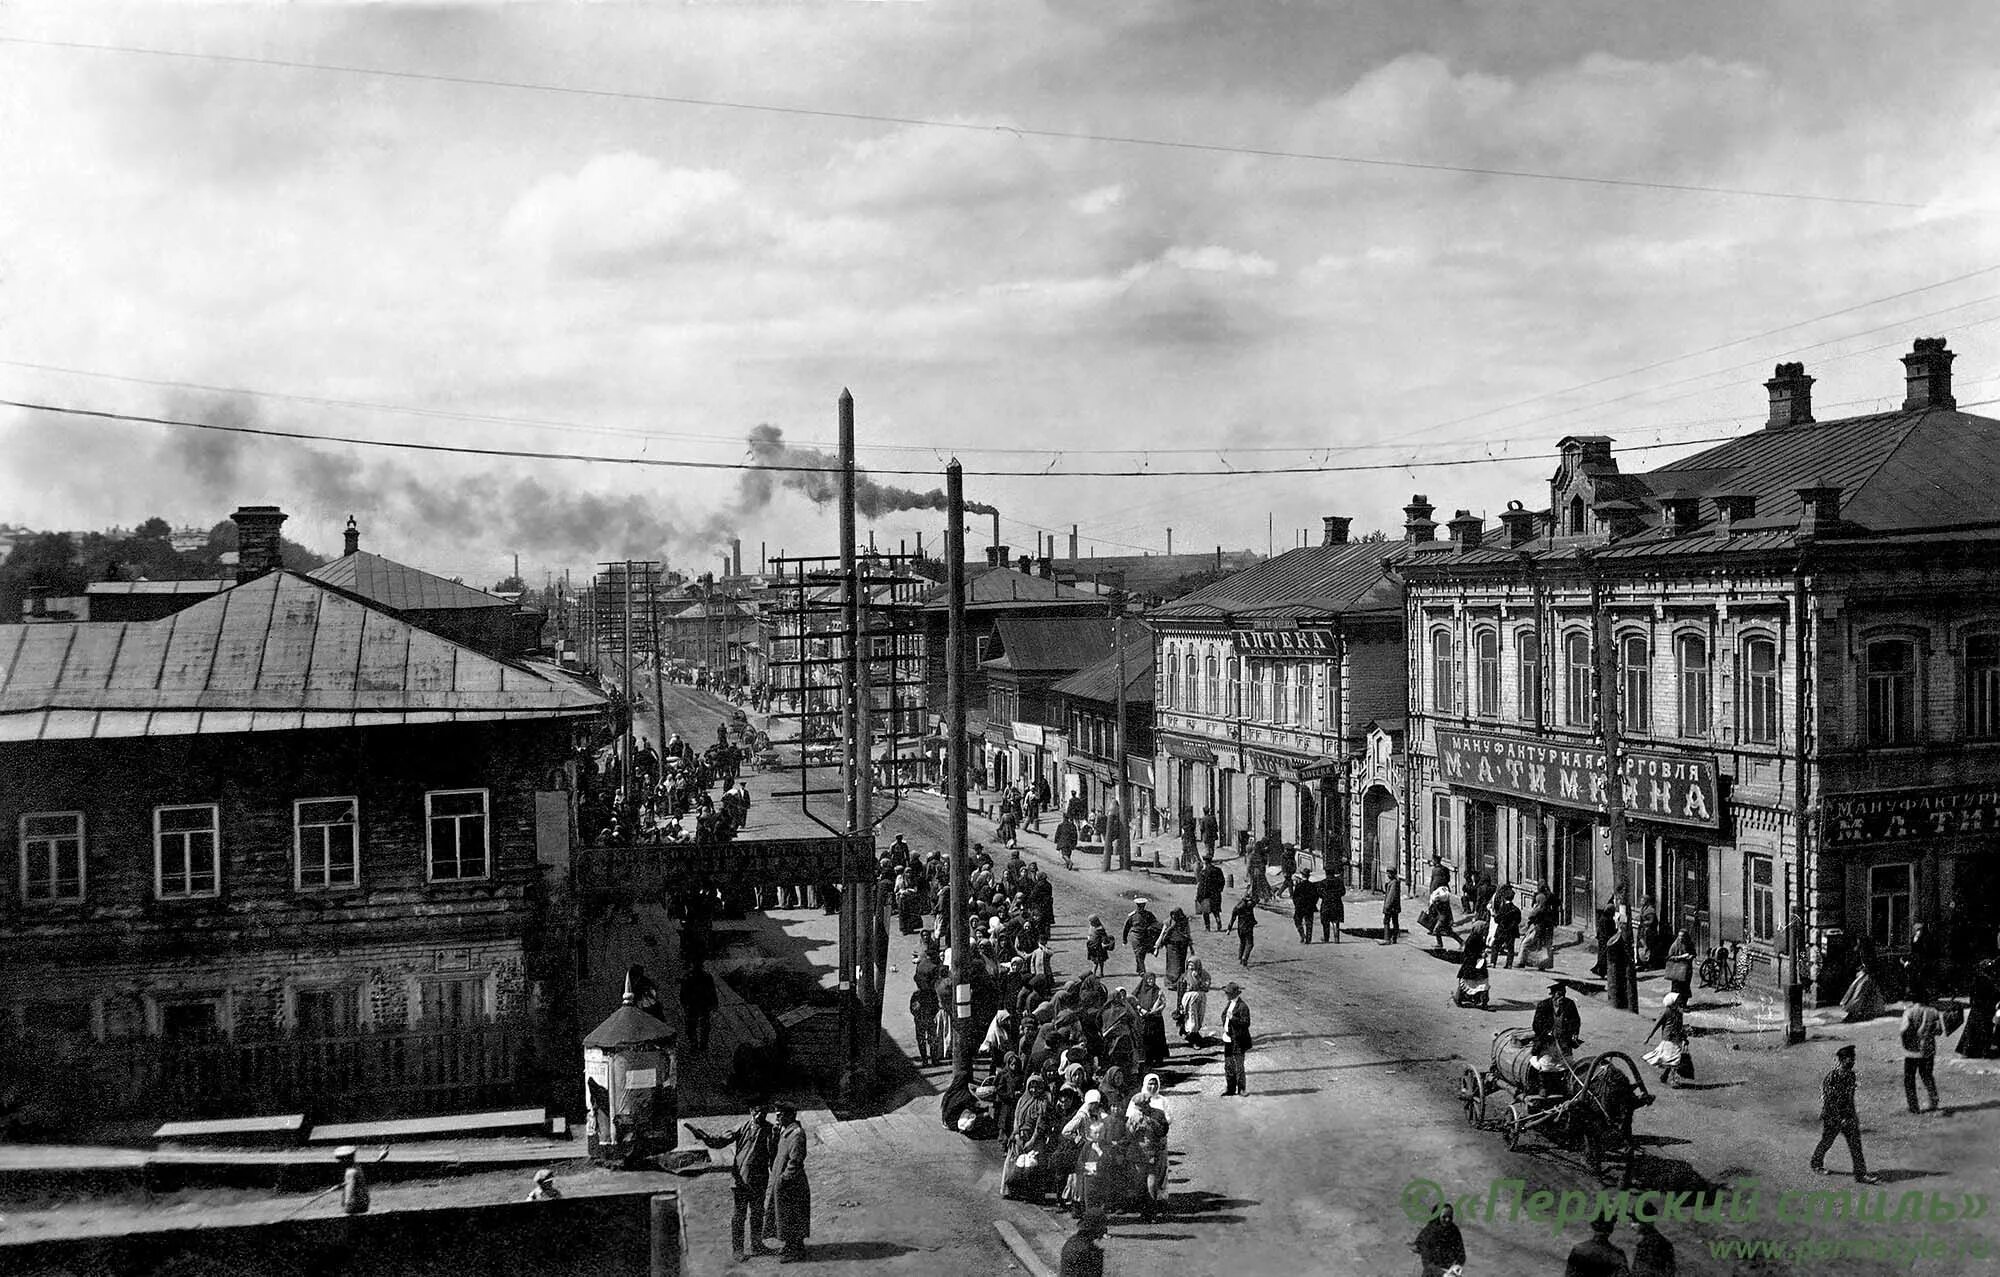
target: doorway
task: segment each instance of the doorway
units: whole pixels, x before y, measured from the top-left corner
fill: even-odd
[[[1386,787],[1378,785],[1367,790],[1363,799],[1363,838],[1360,886],[1368,890],[1380,890],[1383,867],[1399,862],[1398,840],[1400,813],[1394,797]]]
[[[1465,826],[1467,839],[1465,861],[1468,873],[1483,874],[1498,883],[1498,818],[1496,804],[1484,801],[1471,801],[1466,804]]]
[[[1562,925],[1577,925],[1577,918],[1591,919],[1595,909],[1592,868],[1592,822],[1560,817],[1556,823],[1553,864],[1557,885],[1555,893],[1563,903]]]
[[[1322,845],[1318,825],[1320,819],[1318,805],[1310,784],[1300,784],[1298,827],[1298,844],[1303,851],[1318,851]]]
[[[1268,779],[1264,782],[1262,812],[1263,832],[1282,841],[1283,784],[1275,779]]]

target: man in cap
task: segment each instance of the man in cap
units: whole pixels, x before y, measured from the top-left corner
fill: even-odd
[[[1157,917],[1149,910],[1147,898],[1135,896],[1133,909],[1123,925],[1122,937],[1130,947],[1135,963],[1135,974],[1144,975],[1147,971],[1147,959],[1162,929]]]
[[[1590,1223],[1591,1235],[1572,1249],[1564,1270],[1565,1277],[1625,1277],[1629,1270],[1625,1253],[1610,1241],[1616,1226],[1616,1216],[1609,1218],[1593,1218]]]
[[[1252,1044],[1250,1031],[1251,1017],[1239,984],[1232,982],[1225,986],[1225,1005],[1221,1019],[1224,1044],[1225,1096],[1247,1094],[1245,1058]]]
[[[726,1135],[712,1135],[688,1122],[687,1130],[708,1147],[716,1149],[733,1146],[732,1179],[733,1207],[731,1230],[733,1256],[740,1261],[748,1255],[769,1253],[763,1241],[765,1233],[765,1205],[778,1133],[768,1120],[770,1105],[758,1103],[746,1119]]]
[[[1581,1041],[1579,1008],[1569,997],[1566,981],[1558,980],[1549,984],[1549,995],[1536,1006],[1532,1022],[1531,1066],[1535,1069],[1540,1094],[1559,1096],[1564,1092],[1563,1079],[1568,1072],[1570,1054]]]
[[[1396,870],[1392,867],[1388,870],[1384,886],[1384,900],[1382,910],[1382,937],[1380,943],[1391,944],[1396,942],[1401,932],[1400,919],[1402,903],[1402,889]]]
[[[1810,1158],[1811,1169],[1818,1174],[1829,1174],[1824,1164],[1825,1155],[1836,1139],[1844,1137],[1850,1153],[1854,1176],[1857,1182],[1869,1185],[1878,1182],[1878,1178],[1867,1171],[1861,1140],[1856,1098],[1855,1062],[1857,1051],[1853,1044],[1845,1044],[1836,1051],[1836,1065],[1824,1076],[1822,1084],[1822,1135]]]
[[[1073,1236],[1066,1241],[1060,1255],[1058,1277],[1104,1277],[1104,1254],[1096,1242],[1106,1234],[1106,1216],[1102,1207],[1089,1207],[1084,1213]]]

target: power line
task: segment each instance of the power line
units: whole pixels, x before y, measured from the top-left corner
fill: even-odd
[[[340,443],[355,446],[506,459],[575,462],[655,468],[836,474],[839,467],[562,453],[527,449],[485,448],[274,429],[114,412],[0,398],[0,406],[81,418],[273,438],[302,442]],[[1409,460],[1383,463],[1300,465],[1232,468],[1225,477],[1213,469],[965,470],[966,475],[1002,478],[1129,478],[1152,479],[1176,477],[1230,478],[1269,475],[1383,472],[1490,464],[1507,460],[1483,453],[1476,456]],[[1629,446],[1622,451],[1638,452],[1725,442],[1742,436],[1738,434]],[[936,470],[870,467],[870,474],[936,477]],[[1960,406],[1973,407],[2000,400],[1986,400]]]
[[[1609,187],[1903,210],[1926,210],[1933,205],[1917,202],[1494,167],[1245,146],[1174,139],[962,121],[694,97],[287,59],[0,35],[0,43],[354,75],[465,86],[833,120],[984,133],[1005,132],[1024,137],[1193,152]],[[2000,211],[1974,206],[1977,212]]]

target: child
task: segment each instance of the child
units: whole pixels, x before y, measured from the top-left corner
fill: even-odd
[[[1102,979],[1106,962],[1116,943],[1103,925],[1099,916],[1092,914],[1089,919],[1089,931],[1086,941],[1086,954],[1093,967],[1094,974]]]

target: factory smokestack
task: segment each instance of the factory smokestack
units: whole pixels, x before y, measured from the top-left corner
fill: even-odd
[[[1078,557],[1079,527],[1073,523],[1068,542],[1068,558],[1074,560]]]

